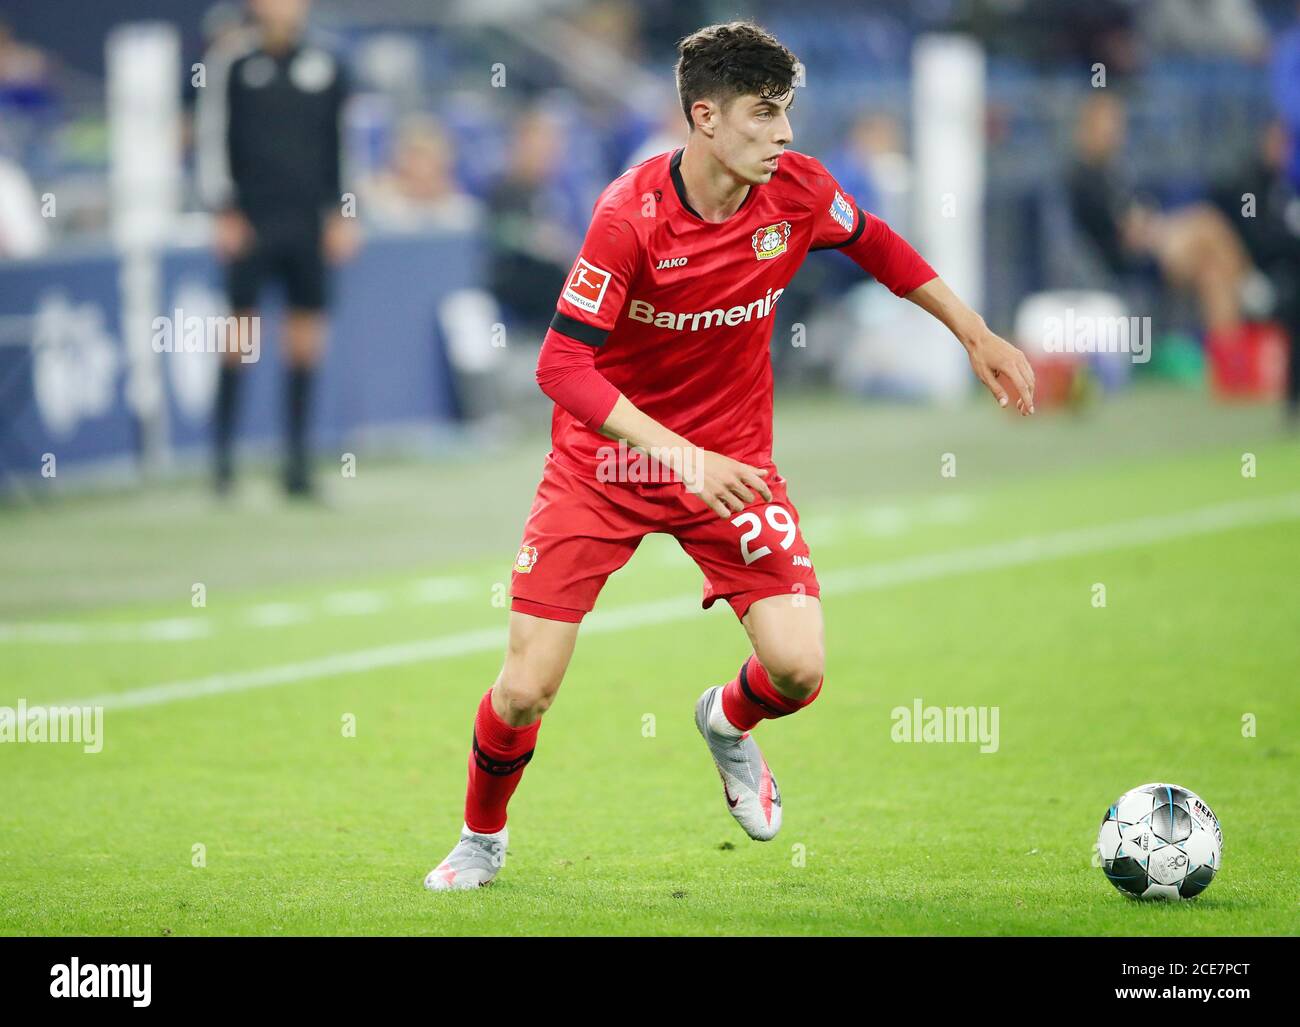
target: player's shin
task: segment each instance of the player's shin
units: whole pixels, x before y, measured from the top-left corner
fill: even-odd
[[[493,709],[490,689],[480,702],[476,715],[468,767],[468,779],[464,820],[471,831],[481,834],[494,834],[506,825],[507,806],[533,753],[541,719],[522,727],[511,727]]]
[[[722,688],[721,701],[715,708],[715,715],[725,716],[725,720],[738,734],[750,730],[762,720],[788,716],[811,704],[820,694],[822,681],[803,699],[792,698],[778,691],[766,669],[752,653],[741,667],[737,677]],[[712,725],[717,731],[720,725]]]

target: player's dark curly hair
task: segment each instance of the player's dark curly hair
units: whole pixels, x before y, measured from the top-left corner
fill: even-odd
[[[703,28],[677,42],[679,57],[675,70],[680,101],[688,123],[693,131],[692,104],[701,99],[711,99],[723,104],[740,95],[756,95],[764,99],[777,99],[791,91],[796,76],[797,58],[771,34],[753,22],[736,21]]]

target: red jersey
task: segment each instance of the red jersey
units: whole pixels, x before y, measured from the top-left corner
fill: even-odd
[[[771,464],[773,382],[769,350],[776,308],[787,286],[811,249],[842,248],[900,296],[936,276],[933,270],[882,222],[861,210],[817,159],[787,149],[768,183],[751,185],[739,209],[722,223],[707,222],[689,205],[679,168],[682,149],[646,160],[614,180],[598,198],[584,243],[558,302],[551,330],[596,348],[595,369],[640,410],[698,446],[756,466]],[[600,461],[596,452],[613,444],[557,403],[553,414],[552,439],[555,458],[576,471],[593,474]]]

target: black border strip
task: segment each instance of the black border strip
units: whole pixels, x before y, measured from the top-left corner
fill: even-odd
[[[709,931],[710,921],[691,904],[707,897],[708,885],[673,869],[654,881],[618,882],[609,900],[582,877],[581,867],[621,870],[618,852],[596,851],[590,864],[552,865],[529,845],[533,865],[504,866],[505,885],[541,900],[539,909],[492,911],[482,893],[462,897],[423,894],[418,874],[426,869],[401,853],[394,869],[372,854],[363,867],[379,866],[382,905],[343,903],[328,892],[310,911],[280,906],[272,922],[251,902],[234,903],[212,922],[191,911],[157,917],[161,935],[205,930],[276,933],[276,937],[0,937],[0,989],[17,1022],[54,1022],[48,1013],[121,1010],[176,1018],[201,1009],[241,1023],[253,1002],[274,1016],[345,1015],[374,1020],[374,987],[304,987],[297,982],[384,981],[386,995],[427,1000],[431,964],[443,980],[476,980],[486,959],[527,957],[544,972],[555,975],[578,964],[622,994],[679,971],[684,961],[703,966],[730,960],[788,962],[832,949],[841,962],[870,967],[899,994],[916,994],[951,1024],[970,1020],[971,995],[1013,989],[1018,1002],[1053,1008],[1067,991],[1072,1008],[1106,1015],[1158,1009],[1180,1017],[1189,1004],[1205,1010],[1205,997],[1186,994],[1193,989],[1248,989],[1249,999],[1215,996],[1209,1005],[1258,1017],[1294,997],[1294,969],[1300,938],[1286,937],[1155,937],[1138,944],[1149,966],[1137,969],[1133,937],[834,937],[720,936]],[[89,965],[150,964],[149,1008],[133,1009],[132,998],[69,1000],[51,995],[54,967],[70,968],[74,956],[83,970]],[[850,892],[831,923],[782,921],[778,911],[756,910],[757,931],[796,934],[884,934],[869,902]],[[1058,930],[1105,930],[1131,934],[1141,909],[1114,893],[1097,872],[1089,897],[1096,920],[1064,923]],[[941,891],[912,900],[921,912],[934,912],[930,930],[998,931],[1043,929],[1047,918],[957,924],[940,918],[950,913]],[[862,1002],[862,981],[835,973],[818,982],[825,1001]],[[1283,901],[1267,895],[1246,929],[1287,931]],[[850,854],[841,869],[847,888],[880,875],[869,854]],[[642,996],[641,1005],[659,1020],[680,1017],[680,1003],[662,989]],[[124,930],[123,921],[107,912],[82,909],[73,925],[87,931]],[[570,997],[550,989],[531,1001],[538,1014],[572,1015]],[[18,930],[41,930],[63,925],[58,904],[27,914]],[[1201,931],[1244,926],[1240,920],[1218,920],[1204,909],[1182,909]],[[449,937],[301,937],[301,931],[361,934],[387,930]],[[776,864],[751,872],[756,886],[781,887]],[[452,993],[449,1004],[457,1013],[473,1000]],[[600,815],[605,807],[593,800],[580,813]],[[944,988],[935,988],[934,967],[944,967]],[[695,937],[640,937],[638,931]],[[622,901],[621,920],[605,908]],[[399,916],[400,902],[415,913]]]

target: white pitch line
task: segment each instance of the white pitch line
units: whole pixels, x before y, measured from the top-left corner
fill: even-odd
[[[345,591],[326,594],[321,603],[326,613],[338,616],[355,616],[372,615],[385,609],[388,604],[387,598],[379,593],[370,591]]]
[[[885,506],[869,511],[862,519],[862,528],[865,533],[875,536],[888,537],[900,535],[906,532],[914,523],[902,508],[891,506]]]
[[[281,627],[304,622],[310,617],[306,608],[299,604],[275,602],[256,605],[248,610],[244,619],[254,627],[264,628]]]
[[[195,617],[121,623],[71,622],[22,622],[0,623],[0,643],[88,644],[114,642],[182,642],[209,637],[224,626],[220,621]],[[269,602],[249,607],[240,617],[241,622],[258,629],[281,628],[305,623],[317,618],[318,613],[301,603]],[[380,613],[389,607],[391,600],[387,594],[369,591],[347,591],[326,594],[320,600],[319,616],[365,616]],[[431,578],[418,581],[410,588],[410,602],[427,604],[452,602],[473,595],[476,590],[471,580],[462,578]]]
[[[901,559],[893,562],[829,572],[821,576],[823,594],[868,591],[935,579],[1231,530],[1300,519],[1300,492],[1269,499],[1231,504],[1080,529],[1073,529],[1001,543]],[[47,705],[70,706],[101,706],[108,710],[138,708],[209,696],[296,683],[302,681],[500,650],[505,641],[505,624],[439,638],[361,650],[295,663],[162,684]],[[592,614],[583,624],[583,634],[608,633],[688,619],[700,612],[698,595],[644,603]]]
[[[1300,518],[1300,492],[1272,499],[1204,508],[1179,514],[1153,516],[1112,524],[1064,531],[967,549],[905,558],[890,563],[834,570],[819,576],[823,592],[847,592],[862,591],[1091,553]]]
[[[415,582],[411,588],[412,601],[423,603],[442,603],[455,601],[472,596],[478,587],[474,580],[463,578],[428,578]]]
[[[446,659],[500,649],[505,639],[505,625],[433,639],[392,645],[332,655],[318,659],[248,671],[218,674],[199,679],[156,685],[74,701],[45,704],[51,706],[99,706],[105,709],[130,709],[202,697],[283,685],[301,681],[428,661]],[[698,603],[674,599],[612,611],[598,622],[583,625],[587,632],[605,632],[684,619],[699,609]]]
[[[205,637],[211,633],[210,621],[202,619],[173,618],[143,622],[119,623],[106,622],[102,623],[20,622],[0,624],[0,642],[34,642],[58,644],[112,642],[183,642]]]

